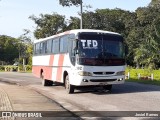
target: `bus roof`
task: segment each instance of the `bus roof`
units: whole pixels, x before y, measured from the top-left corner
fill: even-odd
[[[68,34],[73,34],[71,33],[76,34],[77,34],[81,32],[93,32],[106,33],[110,34],[121,35],[119,33],[108,31],[101,30],[89,29],[73,29],[75,30],[70,30],[65,32],[59,33],[55,35],[53,35],[49,37],[43,38],[36,40],[34,40],[34,44],[35,43],[43,41],[54,38]]]

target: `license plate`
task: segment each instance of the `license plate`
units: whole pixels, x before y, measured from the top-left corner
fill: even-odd
[[[99,83],[99,85],[107,85],[107,83]]]

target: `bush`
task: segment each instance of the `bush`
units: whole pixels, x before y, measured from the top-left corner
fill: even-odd
[[[18,71],[16,72],[21,71],[31,72],[32,70],[32,66],[30,65],[25,65],[25,69],[23,69],[23,65],[21,64],[18,66],[11,65],[5,66],[0,66],[0,71],[7,71],[5,72]]]
[[[33,66],[29,65],[24,66],[26,67],[26,71],[32,71],[32,67]]]
[[[4,66],[0,66],[0,71],[5,71],[5,67]]]
[[[7,71],[18,71],[18,66],[12,66],[14,65],[10,66],[4,66],[6,72]]]
[[[30,65],[25,65],[23,69],[23,65],[21,64],[17,67],[19,67],[19,71],[32,71],[32,66]]]
[[[154,76],[155,81],[156,80],[160,80],[160,70],[154,70],[153,72]]]

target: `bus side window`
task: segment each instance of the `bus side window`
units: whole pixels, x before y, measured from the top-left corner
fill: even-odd
[[[40,52],[41,54],[45,54],[46,48],[46,40],[44,43],[43,41],[40,45]]]
[[[46,49],[46,53],[51,53],[52,44],[52,40],[51,39],[47,41]]]
[[[73,43],[75,40],[75,35],[73,34],[71,34],[69,38],[68,45],[68,49],[71,63],[73,64],[71,65],[75,65],[75,52],[73,51],[75,51],[73,47]]]
[[[59,53],[59,38],[56,38],[52,40],[52,53],[56,54]]]
[[[40,43],[37,43],[36,46],[36,54],[40,54]]]
[[[36,55],[37,51],[36,49],[37,47],[36,48],[37,44],[34,44],[34,53],[32,54]]]
[[[62,36],[60,39],[60,53],[67,53],[68,51],[68,46],[67,48],[68,44],[68,35],[64,35],[66,36]]]
[[[72,43],[71,55],[74,56],[75,56],[75,40],[73,40]]]
[[[75,56],[74,43],[75,39],[76,39],[74,34],[72,34],[70,35],[69,44],[70,42],[69,49],[70,53],[72,57]]]
[[[69,39],[68,42],[68,51],[71,55],[72,45],[72,40]]]
[[[47,53],[47,41],[45,41],[43,45],[44,47],[44,52],[42,53]]]
[[[39,50],[39,54],[42,54],[43,47],[43,43],[40,43]]]

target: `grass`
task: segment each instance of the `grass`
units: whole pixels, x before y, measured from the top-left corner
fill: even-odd
[[[126,71],[126,75],[127,75],[129,71],[130,75],[130,78],[128,79],[126,79],[126,81],[133,82],[141,83],[146,84],[156,85],[160,86],[160,70],[156,70],[144,69],[139,69],[127,68]],[[155,80],[145,79],[147,78],[151,78],[151,74],[153,74],[153,79]],[[140,79],[138,79],[138,75],[140,75]]]

